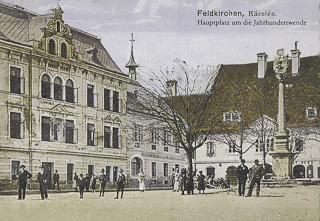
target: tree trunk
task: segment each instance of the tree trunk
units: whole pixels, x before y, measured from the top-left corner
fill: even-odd
[[[193,183],[193,174],[194,176],[193,172],[193,168],[192,157],[192,151],[191,153],[187,153],[188,169],[188,175],[189,183]]]

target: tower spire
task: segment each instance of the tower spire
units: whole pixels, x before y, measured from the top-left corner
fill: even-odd
[[[136,73],[136,68],[139,67],[134,60],[133,49],[133,42],[135,41],[133,37],[133,33],[131,33],[131,52],[130,56],[129,61],[125,66],[125,67],[129,68],[129,74],[132,79],[137,80]]]

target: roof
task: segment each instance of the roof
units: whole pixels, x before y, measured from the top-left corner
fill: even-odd
[[[273,61],[267,63],[267,69],[265,77],[261,79],[257,78],[258,68],[258,63],[227,65],[222,65],[217,76],[215,83],[212,89],[213,102],[211,105],[215,113],[219,113],[220,119],[220,123],[223,119],[223,113],[235,111],[241,112],[242,122],[222,122],[215,130],[220,131],[227,127],[232,126],[234,130],[238,130],[242,126],[246,127],[261,116],[266,115],[274,119],[277,119],[278,105],[278,81],[273,70]],[[299,75],[287,77],[286,82],[285,99],[287,127],[300,126],[320,126],[320,120],[319,113],[315,119],[308,120],[306,116],[306,108],[313,107],[320,110],[320,61],[319,56],[301,57]],[[288,69],[291,70],[291,63]]]
[[[43,28],[45,28],[49,20],[55,15],[51,14],[41,15],[28,11],[21,7],[12,5],[6,3],[0,2],[0,39],[13,41],[14,42],[33,47],[36,41],[38,41],[43,35]],[[79,55],[80,61],[107,70],[120,74],[125,75],[116,64],[102,44],[100,39],[95,36],[72,27],[70,27],[71,32],[76,51]],[[92,48],[95,48],[94,56],[91,52]]]

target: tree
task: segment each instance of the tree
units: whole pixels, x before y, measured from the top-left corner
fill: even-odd
[[[191,182],[193,182],[193,167],[192,160],[195,150],[203,145],[206,141],[215,124],[216,117],[212,111],[213,96],[211,90],[216,74],[216,68],[211,66],[199,67],[196,69],[189,68],[185,61],[175,59],[173,67],[171,71],[166,70],[162,70],[155,72],[151,72],[151,76],[147,74],[148,78],[143,81],[142,85],[137,92],[136,102],[139,103],[139,110],[147,114],[156,120],[157,125],[165,127],[174,139],[173,145],[178,145],[185,150],[188,163],[188,174]]]

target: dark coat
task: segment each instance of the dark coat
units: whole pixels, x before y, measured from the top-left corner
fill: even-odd
[[[48,182],[48,178],[45,173],[41,174],[39,171],[38,175],[38,179],[37,177],[39,184],[40,182],[40,186],[42,184],[46,184]]]
[[[55,181],[59,181],[59,174],[57,173],[56,172],[53,176],[53,180]]]
[[[19,172],[18,179],[19,185],[22,185],[27,184],[27,179],[28,179],[32,177],[32,173],[31,175],[28,171],[24,170],[21,174],[21,172]]]
[[[107,176],[105,174],[101,174],[99,177],[99,182],[100,180],[101,185],[106,185]]]
[[[120,174],[118,178],[116,183],[119,187],[123,187],[125,183],[125,175],[124,174]]]
[[[247,176],[249,172],[249,170],[247,166],[245,165],[241,165],[243,164],[239,165],[236,172],[237,178],[240,182],[241,179],[241,181],[245,181],[247,180]]]
[[[262,165],[255,165],[250,169],[250,173],[249,175],[251,180],[253,179],[257,180],[261,180],[264,175],[265,175],[265,171]]]
[[[202,175],[199,175],[197,179],[198,183],[198,190],[205,190],[205,176],[201,174]]]

